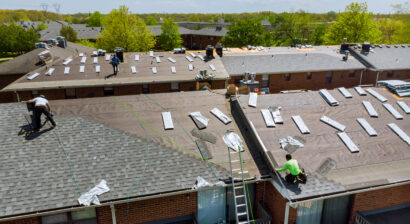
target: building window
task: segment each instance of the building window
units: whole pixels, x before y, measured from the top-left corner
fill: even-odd
[[[95,209],[86,209],[82,210],[65,213],[62,213],[53,215],[43,216],[41,218],[41,223],[44,224],[97,224],[96,212]]]
[[[355,71],[354,70],[350,70],[349,75],[349,77],[355,77]]]
[[[177,82],[172,82],[171,85],[171,92],[178,92],[179,90],[179,83]]]
[[[329,70],[326,74],[326,84],[330,84],[332,81],[332,72],[330,71]]]
[[[65,95],[66,99],[72,99],[76,98],[76,90],[73,88],[68,88],[70,89],[65,89]]]
[[[313,73],[309,72],[307,74],[307,79],[310,80],[312,79],[312,74]]]
[[[269,87],[269,75],[263,75],[262,78],[261,88],[265,88]]]
[[[149,93],[149,88],[148,84],[143,84],[142,89],[142,93],[146,94]]]
[[[341,74],[340,77],[342,79],[344,79],[344,74]]]
[[[392,78],[393,76],[393,71],[388,71],[387,76],[388,78]]]
[[[114,94],[114,92],[113,87],[104,87],[103,92],[104,90],[104,96],[113,96]]]
[[[289,73],[285,74],[285,79],[286,81],[290,81],[291,79],[291,75],[292,74]]]

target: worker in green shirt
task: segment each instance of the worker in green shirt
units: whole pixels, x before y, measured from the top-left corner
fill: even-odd
[[[286,159],[287,161],[282,168],[277,169],[278,172],[284,171],[288,169],[289,169],[290,173],[285,178],[288,183],[294,183],[295,180],[300,179],[304,184],[306,181],[306,177],[302,170],[299,167],[297,160],[291,158],[293,157],[289,154],[286,154]]]

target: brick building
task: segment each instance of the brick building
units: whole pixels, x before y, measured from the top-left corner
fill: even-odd
[[[30,72],[6,87],[1,91],[14,93],[14,101],[26,100],[41,94],[43,94],[50,99],[83,98],[90,97],[96,97],[116,95],[133,95],[143,93],[163,93],[177,91],[191,91],[200,89],[204,84],[213,89],[224,89],[229,78],[219,56],[215,55],[214,59],[207,60],[202,52],[194,52],[195,58],[190,54],[173,54],[165,52],[154,52],[152,57],[147,53],[124,53],[124,62],[119,65],[119,72],[115,77],[113,74],[113,69],[110,63],[109,55],[96,57],[91,57],[91,52],[80,52],[73,56],[55,61],[52,65],[45,66]],[[207,70],[207,74],[212,76],[205,79],[198,79],[201,70]],[[31,75],[39,74],[31,79]],[[51,76],[46,73],[52,71]]]
[[[343,55],[339,54],[339,48],[330,46],[315,46],[312,48],[306,48],[300,49],[296,48],[284,47],[266,48],[258,52],[235,52],[233,53],[227,52],[222,59],[226,69],[231,77],[229,83],[239,85],[244,76],[244,72],[256,73],[256,80],[259,81],[259,88],[271,93],[277,93],[281,91],[306,89],[311,90],[317,90],[322,88],[349,87],[360,85],[363,77],[366,66],[361,63],[353,57],[349,57],[346,61],[342,60]]]
[[[357,59],[358,59],[369,68],[364,72],[363,84],[369,84],[376,85],[377,81],[384,80],[410,80],[410,60],[408,60],[410,57],[410,45],[372,45],[368,52],[364,52],[361,46],[353,46],[349,48],[349,49]]]
[[[19,56],[11,60],[4,62],[0,64],[0,90],[12,83],[21,77],[26,74],[42,67],[42,66],[38,57],[38,54],[45,50],[41,48],[42,49],[35,49],[25,54]],[[65,49],[55,46],[48,49],[52,54],[53,60],[57,60],[68,57],[74,54],[79,51],[92,51],[92,48],[80,45],[74,43],[68,42],[68,46]],[[12,92],[0,92],[0,103],[12,102],[15,94]]]
[[[263,201],[266,208],[273,218],[272,223],[358,223],[401,223],[408,219],[410,200],[410,177],[408,169],[410,155],[408,151],[410,143],[409,138],[406,133],[401,137],[389,126],[393,123],[405,133],[409,132],[408,114],[396,103],[398,97],[383,89],[377,87],[375,91],[385,97],[387,101],[403,118],[395,118],[378,99],[369,94],[363,96],[358,94],[352,89],[347,90],[352,94],[352,98],[345,98],[342,93],[337,90],[329,90],[330,94],[339,102],[338,106],[330,106],[317,91],[311,91],[300,93],[258,95],[256,108],[247,106],[249,97],[244,96],[231,101],[232,114],[248,144],[252,149],[259,151],[268,167],[274,168],[281,167],[285,162],[285,154],[291,153],[308,175],[308,180],[306,184],[290,184],[285,181],[283,173],[279,176],[273,174],[271,182],[256,183],[256,196],[257,200]],[[267,127],[259,110],[279,106],[283,124],[276,124],[276,127]],[[346,144],[338,135],[341,131],[321,121],[320,118],[325,115],[344,125],[344,132],[359,151],[351,151]],[[296,136],[303,141],[304,147],[290,147],[287,151],[281,148],[278,140],[287,136]],[[369,101],[378,113],[378,118],[371,117],[362,105],[362,101]],[[369,136],[368,132],[355,119],[364,118],[375,131],[377,136]],[[300,116],[304,125],[311,131],[303,135],[291,116]]]

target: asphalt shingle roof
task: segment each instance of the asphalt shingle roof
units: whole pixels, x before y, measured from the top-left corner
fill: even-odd
[[[357,60],[351,57],[346,61],[342,61],[342,55],[338,55],[334,53],[307,51],[301,51],[297,52],[293,49],[291,49],[278,52],[265,52],[258,54],[242,54],[234,55],[236,54],[225,55],[222,59],[226,69],[230,75],[241,75],[245,72],[255,72],[259,74],[286,73],[292,73],[314,71],[327,71],[359,69],[363,69],[366,67]]]
[[[396,45],[388,47],[384,45],[379,45],[379,47],[372,48],[370,52],[366,55],[361,53],[361,49],[353,48],[359,56],[368,62],[378,70],[397,70],[410,69],[410,45]]]
[[[149,161],[145,174],[140,183],[130,195],[134,197],[165,192],[188,189],[194,185],[197,177],[201,176],[212,182],[216,181],[211,171],[205,162],[154,142],[150,143],[150,149],[149,160],[146,160],[147,142],[144,136],[138,137],[109,127],[103,124],[89,119],[76,116],[55,116],[62,142],[70,160],[80,191],[84,193],[96,185],[104,178],[111,190],[99,197],[101,202],[112,200],[127,198],[137,179],[141,175],[145,161]],[[20,135],[20,127],[27,124],[23,114],[27,112],[24,104],[0,104],[0,135],[3,141],[0,147],[0,217],[15,215],[78,205],[77,198],[79,197],[65,156],[57,138],[57,129],[45,130],[39,135],[33,135],[27,139]],[[228,176],[226,171],[216,166],[216,172],[222,179]]]

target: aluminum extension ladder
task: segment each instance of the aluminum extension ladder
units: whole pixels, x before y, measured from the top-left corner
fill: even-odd
[[[240,158],[236,160],[232,160],[231,155],[231,150],[232,149],[228,148],[228,152],[230,164],[231,176],[232,186],[232,190],[234,198],[235,211],[236,219],[236,223],[241,224],[250,224],[248,209],[248,204],[246,190],[244,174],[244,173],[248,172],[243,170],[243,162],[241,153],[241,149],[240,146],[238,152],[233,153],[235,154],[238,153]],[[241,175],[241,182],[235,184],[234,172],[238,172],[236,173]],[[237,168],[233,169],[233,164],[235,167],[240,166],[240,168]]]

